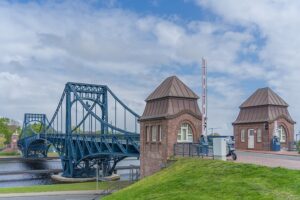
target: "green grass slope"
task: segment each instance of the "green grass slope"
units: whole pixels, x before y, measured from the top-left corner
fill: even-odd
[[[0,194],[13,193],[27,193],[46,192],[65,191],[72,191],[91,190],[96,190],[96,182],[85,182],[83,183],[75,183],[61,184],[45,185],[41,185],[22,187],[2,188],[0,188]],[[100,182],[98,186],[98,189],[106,189],[111,187],[111,183],[105,182]],[[119,184],[121,188],[128,186],[130,183],[126,181],[123,181],[119,183]]]
[[[216,199],[223,200],[227,199],[234,200],[234,199],[241,200],[265,200],[274,199],[291,200],[300,199],[300,171],[280,168],[271,168],[248,164],[243,164],[211,160],[195,159],[189,158],[187,159],[180,159],[174,164],[167,168],[128,187],[103,199],[106,200],[140,200],[153,199],[157,200],[161,199],[172,200]]]

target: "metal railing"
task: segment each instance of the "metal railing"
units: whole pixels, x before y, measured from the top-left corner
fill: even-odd
[[[288,151],[297,151],[297,143],[295,142],[289,142],[288,145]]]
[[[140,167],[138,166],[130,165],[130,168],[129,179],[131,182],[135,182],[139,180],[140,178]]]
[[[202,145],[199,143],[178,143],[174,144],[174,156],[191,157],[214,157],[213,154],[213,147],[210,145]]]

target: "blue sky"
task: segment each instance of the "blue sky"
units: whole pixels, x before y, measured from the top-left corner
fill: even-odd
[[[238,113],[238,106],[258,88],[269,86],[290,104],[290,111],[295,121],[300,118],[298,100],[300,96],[298,90],[300,70],[299,65],[300,40],[298,36],[300,20],[300,3],[295,0],[287,1],[256,0],[252,1],[224,0],[173,0],[133,0],[47,1],[11,0],[0,2],[0,91],[0,104],[0,115],[22,120],[23,112],[44,112],[51,116],[57,104],[65,83],[72,81],[106,84],[132,108],[141,114],[145,104],[144,99],[165,78],[175,74],[200,95],[200,66],[202,57],[207,58],[209,70],[209,122],[208,127],[222,127],[218,131],[224,134],[232,133],[232,124]]]

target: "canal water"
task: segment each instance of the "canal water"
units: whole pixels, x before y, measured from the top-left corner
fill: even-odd
[[[0,188],[7,187],[26,186],[35,185],[56,184],[51,178],[51,174],[19,174],[17,175],[0,175]],[[61,169],[61,163],[59,159],[53,160],[25,161],[18,160],[2,161],[0,159],[0,171],[15,171],[34,170],[57,169]],[[122,166],[139,165],[140,161],[135,158],[127,158],[120,162],[117,166]],[[117,173],[121,176],[121,180],[128,180],[130,171],[128,170],[119,170]]]

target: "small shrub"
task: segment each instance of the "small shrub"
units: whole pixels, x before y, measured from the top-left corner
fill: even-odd
[[[300,155],[300,139],[297,143],[297,150]]]

